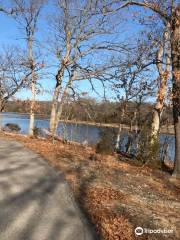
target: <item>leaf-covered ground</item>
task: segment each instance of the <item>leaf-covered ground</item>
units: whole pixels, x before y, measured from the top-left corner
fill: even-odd
[[[69,183],[73,191],[77,201],[94,225],[101,238],[107,240],[120,240],[147,239],[156,240],[171,239],[173,240],[180,239],[180,216],[179,218],[180,209],[178,181],[172,181],[169,174],[153,170],[147,167],[141,167],[125,161],[117,156],[105,156],[95,154],[93,149],[71,144],[70,145],[59,142],[52,144],[49,140],[31,139],[26,137],[1,133],[0,136],[2,138],[15,139],[23,143],[25,147],[29,148],[36,152],[40,153],[47,161],[62,172]],[[137,237],[134,233],[134,229],[138,226],[144,228],[173,230],[173,233],[165,234],[144,234]]]

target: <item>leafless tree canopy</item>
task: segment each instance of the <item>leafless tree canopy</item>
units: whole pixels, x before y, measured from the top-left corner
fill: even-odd
[[[163,112],[168,98],[172,102],[176,145],[176,158],[175,173],[179,174],[180,160],[180,99],[179,95],[180,89],[180,8],[179,0],[148,0],[85,0],[81,1],[75,0],[57,0],[52,2],[43,0],[11,0],[0,2],[0,13],[5,15],[17,24],[21,40],[26,45],[24,55],[17,49],[10,49],[1,54],[0,63],[0,97],[2,110],[6,101],[12,97],[20,88],[26,86],[30,87],[32,95],[30,110],[30,126],[29,134],[33,135],[34,121],[34,111],[36,103],[37,86],[42,78],[46,78],[48,87],[51,80],[55,85],[53,89],[46,89],[51,92],[52,103],[49,129],[54,137],[59,121],[64,113],[64,109],[68,106],[69,96],[77,100],[81,95],[81,90],[87,87],[106,100],[109,93],[111,101],[119,101],[121,119],[126,117],[127,103],[134,101],[136,106],[132,118],[131,125],[140,121],[140,106],[143,101],[153,100],[155,104],[152,113],[151,136],[158,140]],[[86,112],[89,118],[93,118],[88,105]],[[42,68],[47,75],[43,76]],[[37,59],[36,51],[40,53]],[[69,116],[69,110],[66,115]]]
[[[28,86],[30,78],[31,72],[27,67],[23,58],[22,51],[18,48],[12,47],[14,48],[8,48],[1,52],[0,63],[0,98],[1,108],[0,110],[2,111],[7,101],[13,96],[22,88]]]

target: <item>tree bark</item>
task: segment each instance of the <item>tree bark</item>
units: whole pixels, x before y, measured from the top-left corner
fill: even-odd
[[[115,149],[118,150],[119,150],[120,138],[122,129],[121,122],[119,125],[118,132],[117,136],[116,141]]]
[[[55,132],[55,125],[57,112],[57,108],[58,100],[60,92],[60,86],[61,85],[57,84],[56,85],[53,96],[51,111],[50,120],[50,124],[49,129],[50,127],[50,132],[53,133]]]
[[[121,122],[123,122],[125,114],[126,104],[127,103],[123,103],[123,107],[122,111],[121,120],[120,124],[119,125],[118,132],[116,140],[115,149],[118,150],[119,150],[121,138],[122,127],[122,123]]]
[[[58,108],[59,96],[60,98],[60,103],[61,105],[63,95],[60,97],[61,93],[62,95],[62,79],[64,75],[65,69],[66,68],[69,61],[69,59],[71,48],[71,43],[70,45],[71,39],[71,33],[68,29],[67,25],[65,25],[64,30],[65,28],[66,40],[66,53],[60,64],[60,67],[56,75],[56,85],[53,96],[51,114],[50,119],[50,123],[49,128],[53,138],[56,132],[59,119],[58,115],[60,112],[60,110],[58,114]]]
[[[0,132],[2,130],[3,126],[3,117],[2,113],[4,110],[6,102],[4,99],[1,99],[0,102]]]
[[[158,138],[160,126],[160,122],[162,113],[163,112],[164,102],[166,94],[167,89],[166,91],[167,80],[168,78],[166,73],[164,73],[164,74],[160,76],[161,81],[157,96],[157,98],[153,113],[152,128],[152,137],[156,139],[157,138]]]
[[[32,96],[30,106],[30,112],[29,129],[29,136],[33,136],[34,134],[34,110],[35,106],[36,92],[36,84],[34,68],[33,51],[33,40],[31,39],[29,39],[28,42],[29,57],[29,61],[32,73],[31,74],[31,90]]]
[[[59,120],[61,117],[62,112],[63,108],[63,100],[62,98],[61,102],[60,102],[58,107],[57,110],[55,121],[55,126],[54,124],[55,129],[54,127],[54,133],[52,134],[55,134],[57,130],[58,126]]]
[[[170,73],[170,68],[171,64],[170,57],[170,53],[169,38],[170,40],[169,32],[170,28],[169,24],[167,24],[165,32],[164,31],[163,41],[160,46],[158,51],[157,58],[157,67],[159,74],[159,81],[160,83],[157,95],[156,103],[154,108],[152,122],[152,129],[151,133],[152,137],[152,142],[158,138],[159,134],[160,126],[160,122],[164,106],[164,101],[166,96],[167,90],[167,83]],[[166,65],[164,70],[163,68],[163,56],[165,51],[166,53]]]
[[[58,107],[58,103],[61,92],[61,89],[62,79],[64,75],[65,68],[66,64],[64,59],[61,63],[61,67],[58,72],[56,76],[56,85],[53,96],[51,112],[50,121],[50,126],[49,126],[51,134],[54,136],[56,132],[57,128],[57,123]]]
[[[2,125],[3,118],[2,113],[3,109],[3,105],[1,99],[0,101],[0,132],[2,130],[3,124]]]
[[[34,111],[35,106],[36,94],[36,84],[33,76],[32,75],[32,79],[31,88],[32,96],[30,108],[30,114],[29,129],[29,136],[33,136],[34,134],[34,125],[35,119],[34,114],[35,116]]]
[[[76,73],[74,69],[72,69],[71,72],[71,74],[68,81],[63,90],[61,94],[61,98],[58,105],[57,106],[55,121],[54,125],[55,129],[54,128],[53,137],[56,131],[57,131],[58,125],[63,109],[64,102],[66,98],[68,93],[68,88],[73,84],[71,83],[75,80],[76,76]]]
[[[3,100],[1,98],[0,103],[0,111],[1,113],[4,109],[4,106],[5,104]]]
[[[173,116],[174,120],[175,138],[175,163],[173,175],[176,177],[180,178],[180,4],[179,4],[175,11],[174,17],[172,23],[172,35],[171,39],[172,63],[172,67],[173,87]]]

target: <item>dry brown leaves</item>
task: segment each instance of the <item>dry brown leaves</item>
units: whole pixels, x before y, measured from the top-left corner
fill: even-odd
[[[122,194],[122,193],[111,188],[103,187],[92,187],[88,189],[87,188],[84,198],[80,200],[83,201],[83,204],[86,210],[89,214],[93,223],[96,225],[97,230],[100,234],[106,240],[129,240],[134,239],[133,228],[133,227],[124,216],[120,215],[115,211],[115,207],[114,202],[116,200],[121,200],[126,197]]]
[[[172,223],[176,226],[175,220],[179,213],[174,209],[169,207],[168,197],[171,197],[172,206],[176,206],[178,194],[176,187],[171,184],[168,179],[167,174],[160,172],[156,172],[147,167],[139,167],[124,161],[120,161],[116,155],[112,156],[104,156],[95,154],[94,150],[89,148],[88,149],[81,146],[62,144],[64,143],[58,141],[53,144],[49,141],[40,139],[32,139],[25,137],[14,135],[7,135],[0,133],[0,137],[19,141],[29,148],[40,154],[63,173],[70,184],[77,198],[90,217],[101,236],[106,240],[129,240],[134,239],[134,230],[130,216],[122,212],[118,211],[116,207],[119,205],[131,206],[135,216],[138,214],[138,209],[140,209],[143,216],[144,216],[143,221],[149,223],[149,215],[145,214],[145,209],[149,212],[153,213],[163,220],[168,220],[166,212],[175,216]],[[149,193],[152,200],[151,205],[148,197]],[[136,217],[133,220],[138,223]],[[93,172],[93,179],[90,177]],[[156,201],[158,204],[154,204]]]

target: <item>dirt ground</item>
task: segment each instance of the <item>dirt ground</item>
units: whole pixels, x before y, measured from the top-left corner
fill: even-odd
[[[0,133],[0,138],[17,140],[24,144],[24,146],[40,154],[51,164],[62,172],[70,185],[73,191],[77,201],[94,225],[101,239],[110,240],[131,240],[138,239],[161,240],[165,239],[176,240],[180,239],[180,218],[179,214],[180,210],[179,184],[178,180],[173,180],[169,174],[158,170],[154,170],[147,167],[138,166],[133,163],[122,158],[117,155],[111,156],[96,154],[93,149],[73,144],[64,144],[58,141],[52,142],[48,140],[36,139],[32,139],[27,137],[10,134]],[[156,229],[173,231],[170,233],[145,233],[140,236],[135,235],[134,231],[136,227],[141,227],[145,229],[157,230]]]

